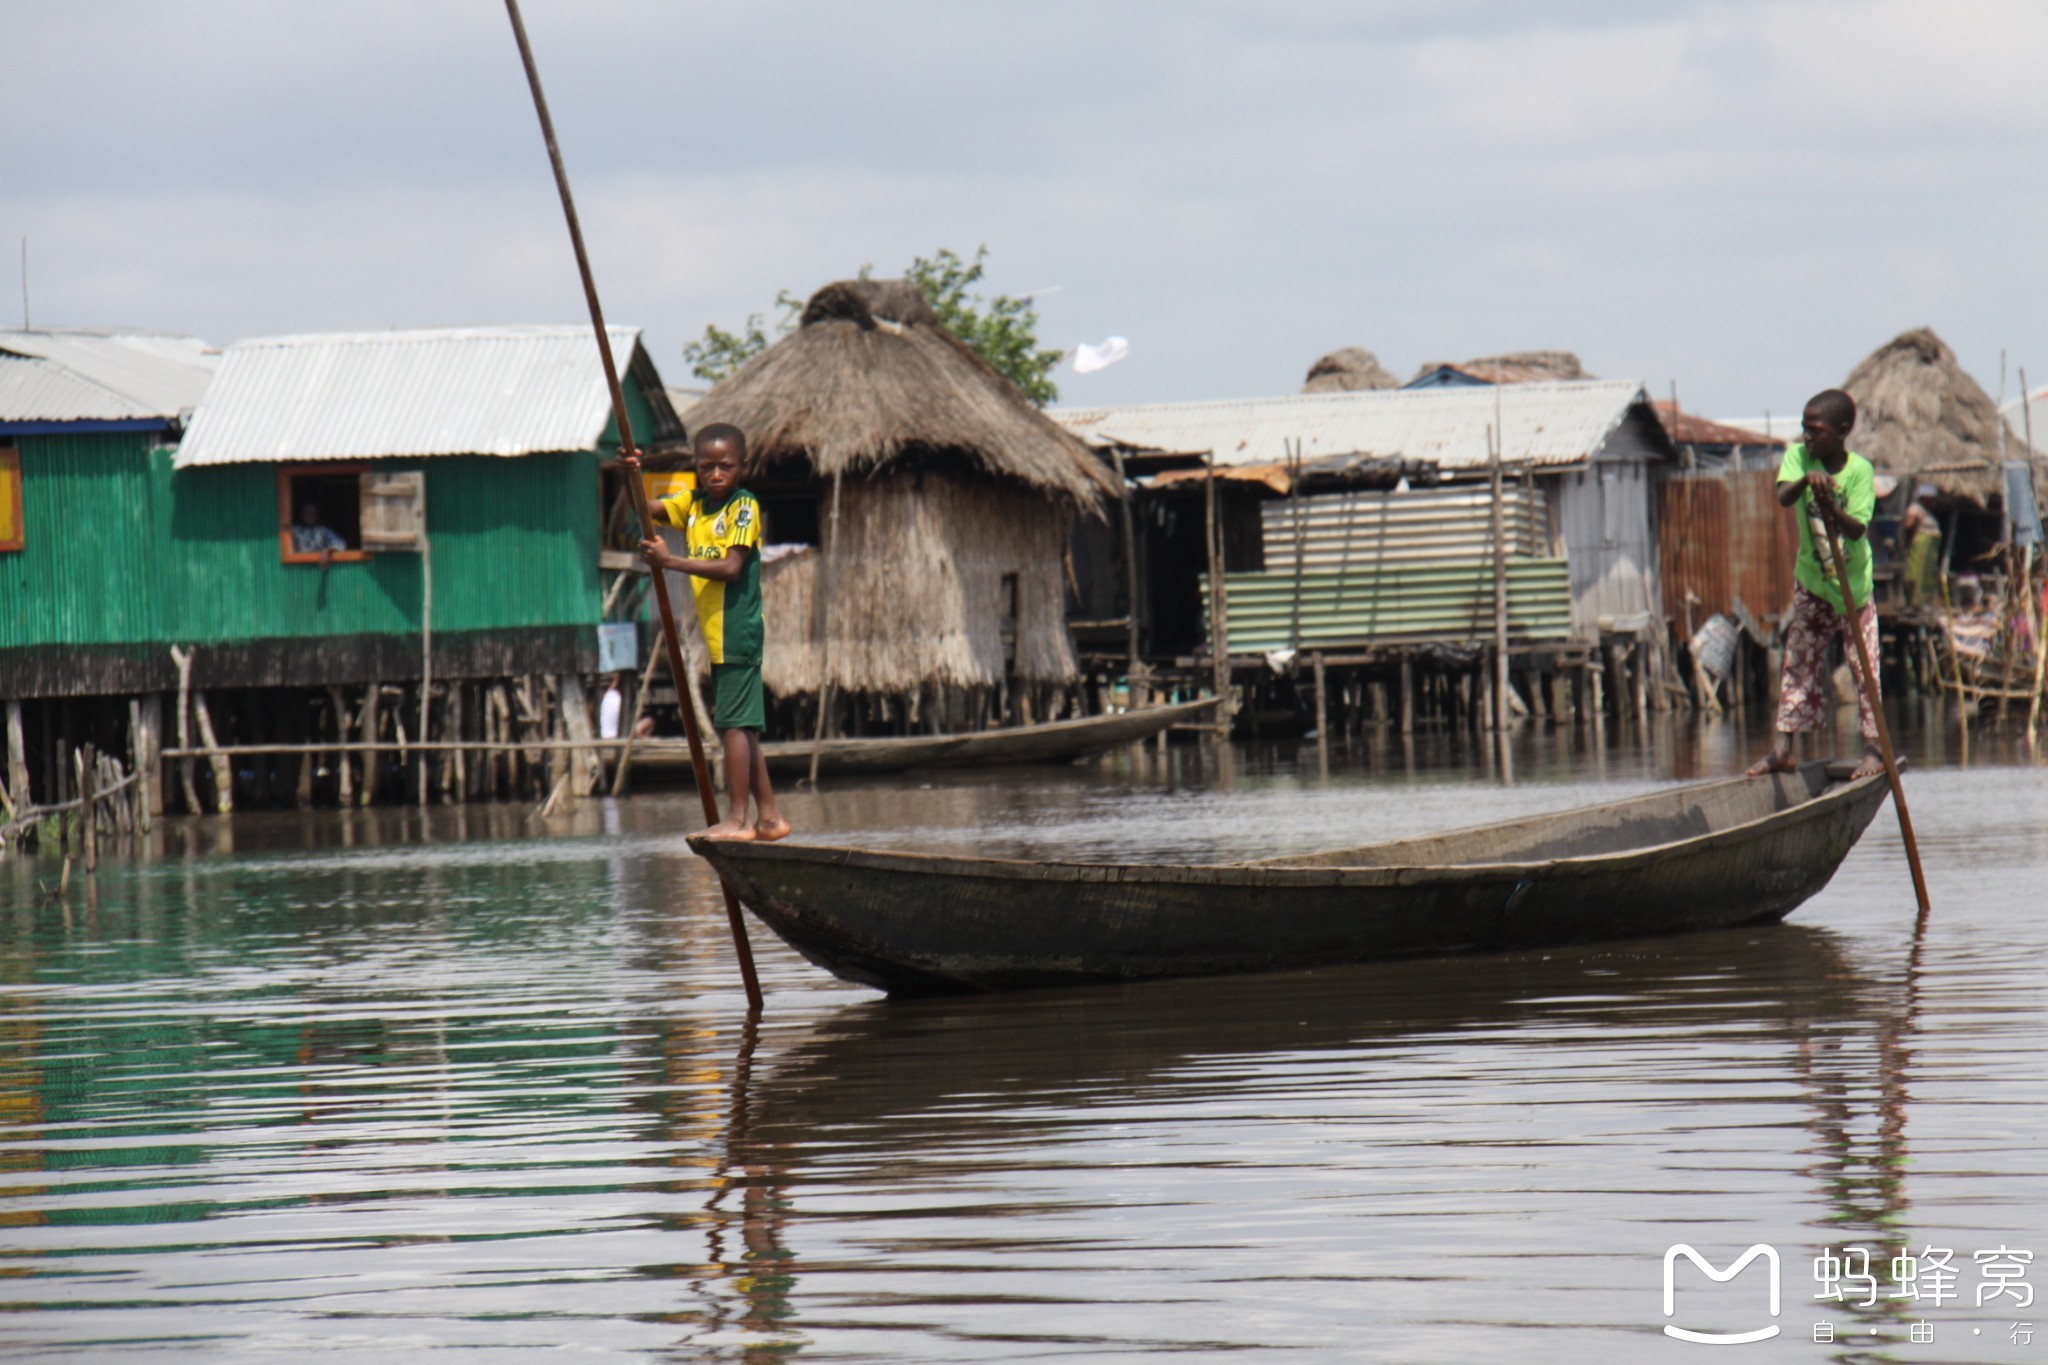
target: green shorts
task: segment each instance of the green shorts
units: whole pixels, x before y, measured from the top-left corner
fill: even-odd
[[[765,728],[765,699],[759,664],[713,664],[712,671],[715,702],[712,722],[715,730],[750,729],[758,732]]]

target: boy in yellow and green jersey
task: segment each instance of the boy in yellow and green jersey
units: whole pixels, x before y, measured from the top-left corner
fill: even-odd
[[[1861,633],[1868,658],[1878,659],[1878,620],[1873,598],[1872,552],[1866,533],[1876,505],[1875,472],[1870,462],[1845,445],[1856,418],[1855,402],[1846,392],[1831,389],[1814,396],[1803,409],[1801,442],[1788,447],[1776,482],[1781,506],[1798,509],[1800,532],[1792,607],[1787,620],[1781,688],[1772,750],[1747,770],[1752,776],[1791,771],[1799,762],[1794,751],[1797,734],[1824,729],[1831,709],[1828,663],[1830,642],[1845,623]],[[1884,771],[1869,695],[1859,686],[1859,722],[1866,749],[1854,775],[1860,778]],[[1826,535],[1831,524],[1840,542],[1852,600],[1845,604]],[[1853,646],[1846,651],[1851,670],[1861,677],[1859,656]]]
[[[786,837],[791,829],[778,807],[760,747],[760,733],[766,721],[761,669],[764,633],[760,581],[761,512],[755,497],[737,485],[746,450],[744,434],[736,427],[721,423],[704,427],[695,436],[697,489],[657,500],[651,508],[655,521],[684,530],[688,556],[678,557],[657,537],[641,542],[641,554],[654,568],[690,574],[698,620],[710,655],[715,697],[713,724],[722,738],[730,801],[727,818],[702,832],[711,839],[774,841]],[[630,477],[637,477],[638,461],[620,460]],[[752,824],[747,819],[750,800],[759,816]]]

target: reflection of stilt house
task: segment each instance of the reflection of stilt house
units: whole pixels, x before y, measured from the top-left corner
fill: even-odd
[[[585,327],[492,328],[255,339],[228,347],[180,442],[162,421],[116,460],[26,444],[26,526],[33,551],[8,600],[35,604],[12,622],[1,663],[15,696],[120,698],[108,711],[125,722],[128,698],[153,735],[134,738],[125,723],[95,732],[102,748],[146,756],[145,739],[230,746],[420,739],[422,687],[432,678],[424,726],[435,739],[543,738],[583,713],[579,675],[596,669],[600,595],[600,467],[616,443],[596,344]],[[290,752],[220,762],[212,780],[260,804],[363,796],[382,784],[414,790],[420,761],[368,756],[348,761]],[[674,439],[682,430],[634,331],[614,328],[636,430]],[[526,774],[498,762],[441,757],[431,767],[437,795],[527,791]],[[332,538],[322,555],[295,528],[310,507]],[[61,737],[61,710],[42,708],[47,740]],[[51,560],[53,545],[100,546]],[[194,725],[177,720],[191,695]],[[75,462],[55,478],[56,459]]]
[[[1640,385],[1629,380],[1311,393],[1270,399],[1059,411],[1058,420],[1097,449],[1120,452],[1134,472],[1177,452],[1213,458],[1223,505],[1227,645],[1236,657],[1297,649],[1360,662],[1420,650],[1443,658],[1486,647],[1495,636],[1491,451],[1498,446],[1505,472],[1500,538],[1507,558],[1507,635],[1517,657],[1593,661],[1608,644],[1628,656],[1623,671],[1643,687],[1660,666],[1661,626],[1653,489],[1673,450]],[[1204,622],[1204,557],[1195,552],[1170,565],[1139,555],[1154,571],[1138,603],[1143,651],[1158,660],[1197,647],[1187,625]],[[1155,474],[1138,521],[1152,536],[1198,519],[1199,470]],[[1243,546],[1244,507],[1233,517],[1230,502],[1256,505],[1257,545]]]
[[[765,682],[777,704],[770,727],[809,730],[819,696],[836,696],[834,729],[970,727],[996,713],[1042,719],[1078,675],[1064,616],[1065,551],[1076,511],[1093,511],[1116,487],[1085,448],[946,330],[922,295],[904,282],[854,280],[828,285],[810,299],[797,329],[754,358],[687,412],[690,428],[729,422],[746,432],[751,455],[744,482],[762,500],[768,541],[816,548],[770,554],[764,574]]]

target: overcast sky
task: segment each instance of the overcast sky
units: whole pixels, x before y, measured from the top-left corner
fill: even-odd
[[[2001,346],[2039,383],[2048,373],[2048,4],[2027,0],[1338,3],[1334,0],[698,4],[647,0],[525,0],[610,320],[641,325],[666,379],[690,384],[682,342],[872,262],[885,274],[938,247],[990,246],[993,286],[1042,296],[1043,337],[1058,346],[1127,335],[1131,359],[1093,376],[1059,375],[1063,402],[1139,402],[1292,393],[1320,353],[1362,344],[1405,378],[1420,362],[1528,348],[1571,348],[1601,377],[1635,377],[1717,416],[1789,410],[1900,329],[1932,324],[1994,393]],[[217,342],[277,332],[582,319],[581,296],[506,17],[498,0],[1,1],[0,232],[10,267],[25,234],[34,320],[193,331]],[[19,320],[11,268],[0,320]]]

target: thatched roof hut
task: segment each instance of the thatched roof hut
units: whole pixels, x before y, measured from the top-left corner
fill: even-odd
[[[797,329],[752,359],[688,410],[688,427],[728,422],[748,433],[752,473],[801,459],[821,481],[840,475],[877,475],[901,460],[940,461],[1013,482],[1091,510],[1119,491],[1114,481],[1082,444],[1030,403],[1016,387],[943,327],[937,314],[915,287],[905,281],[853,280],[831,283],[810,297]]]
[[[1401,380],[1381,364],[1373,352],[1359,347],[1346,347],[1322,356],[1310,368],[1301,392],[1306,393],[1341,392],[1400,388]]]
[[[828,681],[836,693],[952,704],[1019,685],[1064,685],[1079,676],[1065,617],[1066,553],[1076,513],[1095,513],[1122,489],[1090,451],[946,329],[919,291],[904,281],[847,280],[827,285],[810,298],[797,329],[742,366],[684,414],[691,430],[716,421],[737,425],[749,438],[748,486],[762,497],[771,540],[816,540],[817,552],[782,556],[764,574],[765,684],[781,699],[819,693]]]
[[[1843,385],[1858,404],[1857,424],[1849,444],[1881,470],[1905,481],[1932,483],[1948,491],[1966,494],[1981,503],[2000,486],[2000,415],[1992,399],[1961,366],[1952,350],[1929,328],[1916,328],[1896,336],[1857,365]],[[2008,452],[2016,458],[2021,452],[2015,443]]]

